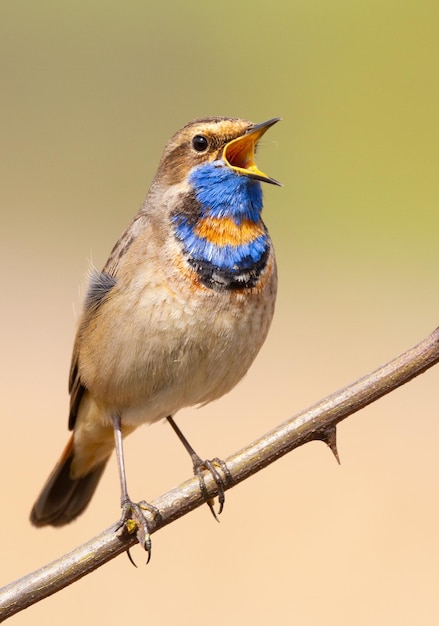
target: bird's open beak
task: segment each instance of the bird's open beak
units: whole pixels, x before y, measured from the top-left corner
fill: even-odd
[[[257,143],[267,130],[282,118],[274,118],[254,126],[243,135],[227,143],[224,149],[223,158],[226,164],[232,169],[238,173],[265,182],[277,185],[282,184],[259,170],[255,162],[255,151]]]

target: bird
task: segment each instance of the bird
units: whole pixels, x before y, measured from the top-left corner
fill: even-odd
[[[203,469],[210,470],[217,485],[221,508],[224,502],[223,483],[219,467],[227,474],[225,464],[217,459],[204,461],[197,455],[175,422],[174,416],[181,408],[204,405],[225,395],[244,377],[266,338],[274,312],[277,288],[277,270],[273,245],[261,215],[263,206],[262,183],[281,184],[258,169],[255,158],[257,144],[266,131],[281,119],[274,118],[259,124],[233,117],[211,117],[193,120],[176,132],[167,144],[144,202],[131,223],[116,243],[102,270],[91,269],[73,350],[69,382],[70,401],[69,428],[72,432],[63,453],[43,487],[31,511],[30,520],[34,526],[62,526],[77,518],[88,506],[112,452],[116,448],[121,492],[121,528],[133,519],[139,542],[150,552],[149,530],[142,512],[149,504],[132,502],[128,494],[122,439],[141,425],[167,419],[192,457],[194,472],[200,477]]]

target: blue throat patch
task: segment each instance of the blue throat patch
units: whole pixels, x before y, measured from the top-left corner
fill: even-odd
[[[255,222],[259,222],[263,204],[262,188],[260,182],[244,175],[237,174],[221,161],[216,161],[193,170],[189,177],[189,182],[195,190],[196,197],[202,206],[203,215],[218,218],[225,217],[234,219],[238,225],[245,219]]]
[[[199,272],[203,283],[209,286],[225,288],[242,288],[254,285],[266,263],[270,247],[269,238],[261,220],[262,202],[262,191],[260,182],[244,175],[239,175],[219,161],[194,168],[189,177],[189,182],[194,191],[196,204],[194,211],[177,213],[172,217],[177,238],[182,242],[189,262]],[[243,222],[255,225],[255,237],[242,243],[218,245],[212,237],[208,239],[199,234],[202,223],[213,219],[219,223],[223,220],[232,221],[239,228]]]

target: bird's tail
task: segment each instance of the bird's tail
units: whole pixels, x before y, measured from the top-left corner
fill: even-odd
[[[30,519],[33,525],[40,527],[46,525],[61,526],[69,523],[82,513],[89,503],[94,493],[106,465],[108,457],[83,477],[77,478],[71,478],[70,473],[71,464],[73,459],[73,435],[72,435],[62,455],[48,479],[34,505],[31,512]]]

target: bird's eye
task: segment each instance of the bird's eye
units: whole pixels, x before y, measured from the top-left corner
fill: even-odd
[[[196,135],[192,140],[192,145],[194,149],[198,152],[204,152],[208,147],[208,141],[206,137],[202,135]]]

